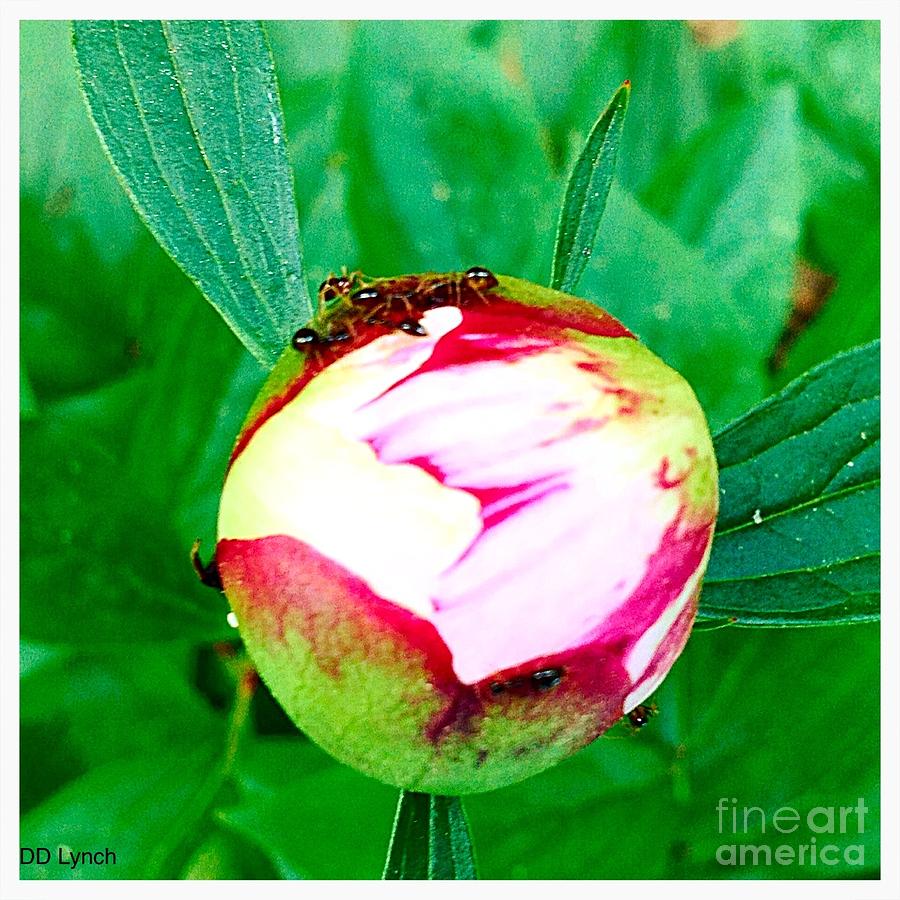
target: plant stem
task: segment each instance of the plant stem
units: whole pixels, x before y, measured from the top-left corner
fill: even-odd
[[[258,683],[258,674],[248,659],[240,668],[235,689],[235,696],[227,728],[223,755],[173,824],[165,839],[156,847],[151,855],[146,868],[146,877],[154,879],[176,878],[201,839],[198,827],[206,817],[231,775],[243,735],[250,720],[249,712]]]
[[[465,814],[459,798],[413,792],[402,790],[400,794],[382,880],[470,880],[477,878],[471,840]]]

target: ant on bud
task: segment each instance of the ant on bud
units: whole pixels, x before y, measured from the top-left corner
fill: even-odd
[[[318,296],[322,306],[313,323],[316,327],[302,327],[293,334],[291,344],[297,352],[311,351],[317,360],[320,349],[338,350],[333,345],[354,340],[356,336],[354,325],[357,319],[362,319],[366,324],[400,331],[414,336],[428,336],[420,318],[424,311],[447,305],[464,307],[477,298],[486,301],[484,294],[499,285],[497,277],[485,267],[473,266],[464,273],[439,274],[433,273],[420,276],[404,276],[394,279],[370,279],[358,271],[348,272],[345,266],[340,275],[331,275],[319,285]]]
[[[655,703],[653,704],[642,704],[637,706],[626,714],[632,728],[635,733],[646,725],[655,714],[659,711]]]
[[[318,295],[321,302],[326,303],[342,298],[347,298],[355,286],[361,282],[363,277],[361,272],[357,271],[350,272],[344,267],[340,275],[333,275],[324,280],[318,288]]]
[[[320,335],[314,329],[303,327],[294,333],[291,343],[295,350],[302,350],[311,345],[320,342]]]
[[[350,298],[351,302],[355,305],[363,305],[368,304],[376,300],[380,299],[380,293],[378,289],[373,287],[367,287],[359,290],[352,294]]]
[[[478,291],[490,290],[498,285],[498,280],[494,274],[486,268],[476,266],[468,269],[465,273],[463,277],[469,286]]]
[[[544,692],[556,687],[561,683],[564,672],[563,668],[547,668],[532,673],[529,677],[517,676],[506,681],[494,681],[489,684],[489,691],[496,696],[509,691],[514,694],[527,694],[533,691]]]
[[[224,589],[214,554],[208,563],[204,564],[199,556],[200,539],[196,539],[193,544],[190,554],[191,563],[200,581],[204,586],[212,588],[219,591],[223,591]]]

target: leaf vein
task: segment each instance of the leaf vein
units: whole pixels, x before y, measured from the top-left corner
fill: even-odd
[[[174,189],[164,170],[147,121],[145,111],[140,100],[136,83],[121,42],[118,20],[112,22],[116,50],[122,65],[151,156],[161,181],[165,184],[178,209],[182,212],[213,265],[219,270],[222,282],[237,307],[240,301],[217,255],[200,227],[190,212],[189,207]],[[140,210],[145,221],[150,222],[152,217],[133,191],[129,190]],[[229,311],[223,308],[222,315],[236,333],[240,333],[237,323]],[[190,278],[205,295],[207,289],[200,283],[199,276],[188,272]],[[261,359],[266,356],[258,341],[254,340]],[[110,120],[110,133],[115,130]],[[187,271],[183,263],[179,261],[179,265]],[[104,111],[108,121],[108,114]]]
[[[794,506],[778,510],[766,516],[758,523],[752,520],[729,528],[723,531],[716,532],[716,538],[727,536],[751,528],[757,528],[761,525],[782,516],[799,511],[817,504],[822,504],[842,498],[856,492],[866,490],[874,486],[880,485],[880,477],[846,487],[830,494],[822,494]]]
[[[170,58],[178,76],[175,80],[184,110],[187,117],[196,146],[205,167],[213,181],[220,199],[232,241],[241,261],[241,266],[248,283],[259,301],[276,334],[279,332],[279,322],[274,310],[256,279],[255,268],[248,259],[246,249],[239,237],[239,231],[234,221],[232,208],[220,178],[211,164],[205,142],[200,133],[192,111],[192,104],[187,94],[183,78],[181,74],[182,68],[172,42],[169,23],[161,22],[162,30]]]
[[[746,582],[759,581],[797,574],[807,574],[821,579],[823,571],[836,569],[851,563],[872,559],[878,559],[881,555],[880,551],[870,552],[837,560],[833,560],[823,565],[780,570],[776,572],[768,572],[742,576],[730,576],[726,578],[704,578],[704,584],[712,584],[721,585]],[[835,588],[841,587],[835,584]],[[847,592],[851,594],[855,592]]]

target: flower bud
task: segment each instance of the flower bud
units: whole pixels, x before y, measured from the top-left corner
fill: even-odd
[[[453,795],[498,788],[545,769],[590,742],[653,692],[680,654],[692,625],[717,513],[717,470],[705,417],[689,385],[648,350],[615,318],[590,303],[513,278],[474,268],[464,275],[424,275],[362,282],[357,274],[327,281],[319,292],[327,308],[320,321],[298,333],[256,400],[236,444],[221,498],[216,556],[222,583],[259,672],[295,723],[334,757],[384,781],[411,790]]]

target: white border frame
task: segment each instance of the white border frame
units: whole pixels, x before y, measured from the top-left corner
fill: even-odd
[[[900,7],[895,0],[859,0],[855,2],[780,0],[728,3],[727,17],[758,19],[880,19],[882,27],[882,446],[882,543],[896,550],[882,557],[882,677],[882,877],[880,881],[611,881],[598,886],[595,882],[503,882],[503,889],[544,899],[551,890],[587,897],[658,890],[673,897],[758,897],[761,891],[771,898],[900,898],[900,855],[887,848],[900,846],[900,731],[897,726],[900,699],[900,431],[900,149]],[[104,882],[18,881],[18,705],[19,701],[18,598],[19,551],[18,538],[18,304],[19,258],[18,201],[18,104],[19,22],[24,19],[119,18],[125,13],[122,2],[16,2],[0,6],[0,241],[0,285],[4,299],[0,308],[0,426],[0,599],[0,712],[3,738],[0,753],[3,800],[0,810],[0,900],[62,897],[83,898],[158,897],[160,883],[119,881]],[[395,882],[166,882],[165,891],[172,897],[208,895],[242,897],[247,891],[293,897],[301,893],[340,896],[373,892],[408,893],[423,890],[422,884]],[[591,18],[607,9],[583,2],[556,0],[550,17],[535,3],[457,1],[431,10],[434,18]],[[247,6],[230,0],[215,3],[181,2],[128,3],[127,16],[135,18],[246,18]],[[630,13],[626,18],[722,19],[724,3],[707,0],[675,4],[634,0],[625,7],[617,6],[608,11]],[[375,11],[359,2],[335,0],[328,6],[333,18],[418,18],[409,2],[382,2]],[[435,882],[427,888],[434,892],[465,891],[485,897],[496,892],[498,883]],[[262,19],[300,19],[289,5],[259,0],[252,9]]]

